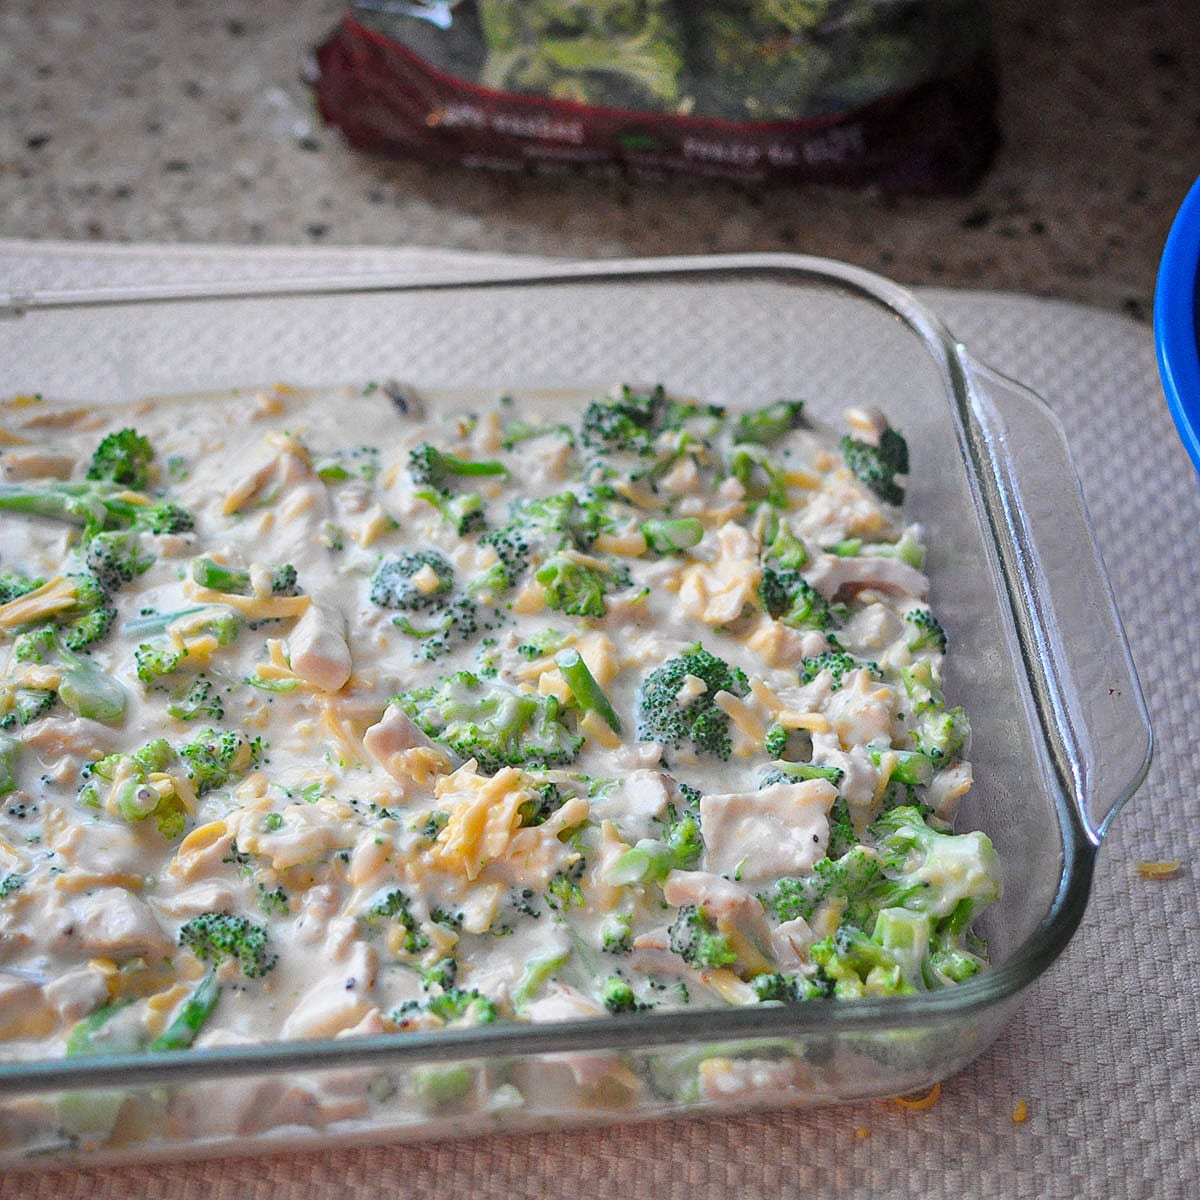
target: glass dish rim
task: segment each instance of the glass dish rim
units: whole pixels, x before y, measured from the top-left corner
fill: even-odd
[[[913,1029],[936,1020],[962,1019],[1014,1000],[1056,960],[1076,931],[1088,902],[1097,851],[1113,816],[1141,785],[1149,766],[1153,735],[1134,668],[1125,645],[1126,662],[1147,737],[1147,750],[1098,828],[1093,828],[1055,766],[1052,788],[1063,853],[1059,881],[1051,904],[1033,932],[1003,962],[952,989],[903,997],[842,1001],[828,1005],[786,1005],[661,1013],[537,1026],[514,1024],[471,1029],[320,1039],[192,1051],[95,1056],[84,1060],[35,1060],[0,1063],[0,1096],[112,1085],[115,1076],[129,1086],[197,1081],[268,1071],[272,1073],[582,1051],[614,1051],[714,1040],[865,1034]],[[965,445],[964,415],[970,408],[972,365],[992,371],[971,359],[937,312],[907,288],[865,268],[817,256],[763,253],[535,263],[509,266],[501,263],[433,271],[424,268],[276,279],[0,293],[0,321],[42,311],[197,302],[290,300],[521,287],[746,280],[826,285],[870,303],[897,317],[921,342],[950,391],[959,441]],[[978,491],[974,458],[965,454],[963,468]],[[1039,733],[1049,741],[1048,714],[1039,706]],[[1041,672],[1022,650],[1025,671]],[[1021,391],[1046,404],[1022,384]],[[1054,692],[1054,680],[1042,680]]]

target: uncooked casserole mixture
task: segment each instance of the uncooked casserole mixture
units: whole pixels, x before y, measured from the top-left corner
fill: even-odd
[[[208,1047],[516,1021],[540,1023],[693,1006],[816,1004],[953,987],[985,966],[971,922],[998,893],[998,865],[985,835],[950,831],[956,803],[971,785],[967,716],[942,690],[946,635],[930,606],[921,531],[901,514],[909,458],[903,436],[869,403],[847,412],[843,430],[818,431],[794,399],[739,414],[655,387],[618,387],[601,396],[427,397],[387,384],[305,393],[287,387],[152,402],[100,412],[20,396],[0,407],[0,1053],[7,1060]]]

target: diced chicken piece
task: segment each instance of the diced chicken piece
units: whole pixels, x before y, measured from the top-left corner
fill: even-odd
[[[75,947],[84,952],[120,960],[139,955],[169,954],[174,945],[161,928],[148,905],[123,888],[110,887],[101,889],[73,905],[77,914],[74,921],[59,930],[54,939],[55,948]]]
[[[881,603],[872,603],[853,613],[838,634],[838,638],[851,652],[864,655],[882,650],[895,640],[902,628],[902,621],[891,608]]]
[[[761,567],[758,561],[758,543],[751,533],[732,520],[721,526],[716,535],[717,555],[711,563],[699,562],[690,565],[683,570],[678,594],[680,605],[689,616],[713,626],[727,625],[737,620],[752,602],[761,576]],[[708,551],[707,540],[698,549],[698,554]]]
[[[23,743],[36,752],[43,766],[52,774],[58,764],[77,769],[82,763],[95,761],[111,752],[116,746],[114,730],[96,721],[81,717],[67,719],[51,716],[37,720],[28,726],[22,736]]]
[[[780,782],[755,792],[703,796],[700,802],[701,829],[706,849],[706,866],[710,871],[747,881],[807,873],[825,855],[829,835],[828,812],[838,792],[827,780],[817,779],[790,783]]]
[[[847,747],[881,742],[890,743],[895,705],[895,694],[889,686],[875,681],[867,669],[858,669],[847,674],[843,680],[843,685],[832,694],[825,712],[842,745]]]
[[[773,668],[794,667],[801,659],[822,653],[828,649],[828,640],[822,632],[808,630],[797,630],[765,614],[761,614],[746,636],[746,647],[768,666]]]
[[[113,821],[101,820],[87,823],[69,825],[51,837],[51,846],[62,861],[79,874],[99,878],[123,877],[140,880],[146,874],[146,863],[152,860],[153,851],[142,836],[147,825],[136,826]]]
[[[871,445],[879,445],[881,438],[889,427],[887,416],[879,407],[870,405],[848,407],[843,414],[853,436],[858,440]]]
[[[222,879],[209,879],[185,888],[169,899],[156,901],[155,907],[174,919],[186,920],[205,912],[236,912],[238,902],[236,892],[229,882]]]
[[[936,773],[927,790],[927,800],[936,815],[943,820],[951,820],[960,800],[972,786],[973,778],[971,762],[960,760],[952,765]]]
[[[379,721],[367,729],[363,737],[364,746],[376,763],[394,777],[400,779],[407,778],[407,772],[403,766],[403,754],[412,749],[433,747],[433,743],[398,706],[389,705]]]
[[[603,820],[608,815],[619,816],[619,828],[623,837],[630,842],[650,836],[652,822],[665,811],[670,799],[664,777],[660,771],[642,768],[634,770],[608,795],[594,799],[591,804],[592,815]]]
[[[772,930],[772,946],[781,970],[796,970],[807,962],[808,949],[816,939],[813,930],[803,918],[799,917],[780,924]]]
[[[341,610],[333,604],[314,597],[313,602],[300,618],[288,639],[288,651],[291,668],[300,678],[325,692],[338,692],[350,678],[353,664],[350,650],[346,640],[346,622]]]
[[[845,469],[828,476],[825,487],[812,495],[808,503],[793,519],[794,531],[807,542],[818,545],[830,545],[852,536],[876,537],[894,532],[891,521],[874,495]]]
[[[699,1066],[699,1091],[701,1098],[708,1100],[752,1102],[756,1104],[785,1105],[798,1094],[809,1095],[812,1083],[812,1069],[802,1060],[793,1058],[775,1059],[730,1059],[723,1056],[704,1059]]]
[[[73,456],[39,449],[12,450],[0,456],[0,471],[5,479],[13,482],[37,479],[66,479],[70,477],[76,461]]]
[[[579,991],[564,984],[553,984],[546,988],[545,994],[530,1002],[524,1011],[529,1020],[535,1023],[546,1023],[576,1020],[603,1015],[604,1008]]]
[[[700,489],[701,479],[695,457],[689,454],[680,458],[674,465],[658,482],[659,490],[665,493],[678,496],[696,492]]]
[[[831,732],[824,734],[814,734],[812,738],[813,749],[812,760],[816,765],[841,768],[843,776],[838,785],[838,791],[845,800],[852,816],[857,822],[867,821],[873,816],[876,794],[879,786],[880,770],[872,763],[863,746],[854,746],[848,751],[842,749],[837,733]]]
[[[62,1021],[76,1021],[107,1003],[109,999],[109,994],[106,976],[101,970],[91,965],[68,971],[46,984],[42,990],[45,1001]]]
[[[928,594],[929,582],[928,577],[900,559],[881,557],[844,557],[822,554],[806,573],[806,580],[829,600],[847,597],[864,589],[871,589],[888,594],[922,599]]]
[[[307,990],[282,1025],[279,1036],[284,1040],[330,1037],[354,1027],[366,1017],[375,1004],[368,997],[374,981],[377,964],[376,951],[365,943],[357,942],[350,953],[339,957],[333,968]]]

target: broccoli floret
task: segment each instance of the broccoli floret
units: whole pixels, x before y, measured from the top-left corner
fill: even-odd
[[[504,425],[501,440],[502,447],[507,450],[511,450],[517,445],[525,441],[552,435],[560,437],[567,441],[569,445],[574,445],[574,433],[568,426],[561,424],[548,424],[531,422],[515,417]]]
[[[99,533],[87,543],[84,558],[87,568],[107,592],[115,592],[149,569],[155,561],[153,556],[143,553],[136,532],[125,530],[113,530]]]
[[[428,443],[423,443],[410,452],[408,468],[411,478],[418,488],[415,494],[435,506],[460,537],[484,529],[485,516],[482,498],[476,493],[456,491],[456,480],[465,477],[507,475],[507,468],[499,462],[487,460],[467,460],[441,450]]]
[[[901,670],[901,679],[912,706],[913,720],[908,729],[909,736],[916,748],[938,762],[949,759],[960,753],[970,736],[970,723],[963,707],[946,707],[937,672],[932,660],[923,659]]]
[[[823,671],[829,671],[833,678],[833,687],[840,687],[846,674],[863,667],[873,674],[878,674],[880,668],[873,661],[858,659],[842,650],[832,650],[802,659],[799,668],[799,679],[802,684],[810,683]]]
[[[451,988],[429,999],[425,1006],[428,1011],[449,1026],[474,1026],[493,1023],[497,1020],[498,1015],[495,1003],[489,998],[476,990]]]
[[[630,915],[613,913],[607,917],[601,927],[600,933],[602,950],[606,953],[615,954],[628,953],[632,948],[632,919]]]
[[[748,692],[748,681],[744,673],[697,645],[683,654],[668,660],[645,677],[638,693],[638,740],[657,741],[676,748],[688,742],[696,750],[727,760],[732,750],[728,715],[715,704],[715,696],[722,690],[740,698]],[[680,703],[680,693],[691,678],[700,682],[704,690]]]
[[[88,480],[109,481],[137,491],[145,491],[149,484],[149,469],[154,457],[154,450],[149,440],[129,427],[112,433],[103,438],[94,452],[86,474]]]
[[[202,675],[196,678],[182,697],[167,705],[168,714],[178,720],[189,721],[200,719],[219,721],[224,718],[224,706],[220,696],[215,693],[212,681]]]
[[[586,900],[580,882],[586,869],[586,860],[580,855],[567,867],[555,873],[549,882],[545,895],[546,904],[552,910],[558,912],[566,912],[574,908],[585,908]]]
[[[764,560],[775,565],[775,570],[790,571],[798,571],[806,565],[809,557],[805,545],[795,534],[786,518],[778,514],[772,512],[764,540]]]
[[[764,903],[782,922],[798,918],[811,919],[819,906],[828,901],[844,906],[845,918],[856,924],[868,924],[873,910],[872,903],[877,887],[884,882],[878,856],[872,850],[857,844],[838,858],[827,857],[819,861],[810,875],[793,878],[787,877],[778,880],[769,894],[763,898]]]
[[[737,957],[726,934],[719,932],[700,906],[683,906],[668,931],[669,948],[687,963],[697,968],[717,968],[727,966],[735,962]]]
[[[438,491],[446,491],[454,478],[504,475],[509,472],[504,465],[496,461],[486,460],[475,461],[464,459],[439,449],[428,443],[423,443],[410,451],[408,467],[412,481],[420,487],[430,487]]]
[[[853,475],[883,501],[895,505],[903,504],[905,487],[897,481],[896,476],[906,476],[909,470],[909,455],[906,439],[897,431],[889,427],[883,433],[877,446],[843,435],[839,447],[847,466]]]
[[[0,683],[0,728],[23,726],[51,709],[58,698],[75,715],[106,723],[119,722],[125,716],[127,696],[122,685],[88,658],[75,653],[71,643],[85,643],[90,630],[79,625],[78,619],[67,623],[62,633],[52,624],[41,625],[20,635],[15,641],[12,658],[15,663],[57,665],[58,681],[54,688],[30,688]],[[55,617],[66,617],[71,609],[56,612]]]
[[[101,531],[122,529],[145,530],[154,533],[186,533],[194,529],[194,519],[188,511],[169,502],[138,495],[108,481],[64,481],[35,487],[16,485],[0,486],[0,510],[64,521],[81,527],[83,540],[88,541]]]
[[[794,569],[765,565],[758,588],[758,597],[765,611],[772,617],[791,627],[801,629],[826,630],[834,624],[834,613],[828,601]]]
[[[263,753],[258,739],[248,740],[240,731],[208,729],[203,730],[191,741],[179,747],[178,752],[198,796],[224,786],[259,765]]]
[[[780,400],[764,407],[740,415],[733,426],[733,438],[736,443],[748,443],[769,444],[776,441],[790,431],[804,424],[802,401]]]
[[[754,443],[734,444],[727,453],[726,464],[728,473],[742,485],[750,499],[762,501],[776,509],[787,508],[787,487],[785,470],[764,446]]]
[[[37,578],[29,578],[17,572],[0,573],[0,605],[6,604],[12,600],[29,593],[44,585],[46,580]]]
[[[0,732],[0,797],[6,796],[16,788],[16,766],[20,753],[22,743],[15,738]]]
[[[819,765],[811,763],[778,760],[761,779],[759,787],[764,788],[780,782],[792,782],[813,779],[824,779],[836,786],[840,784],[845,772],[841,767]]]
[[[763,750],[771,759],[782,759],[785,753],[790,735],[790,731],[781,724],[776,723],[769,727],[764,738]]]
[[[241,618],[231,609],[219,606],[201,607],[168,614],[153,614],[127,623],[122,630],[128,634],[142,631],[161,632],[178,621],[178,631],[194,638],[200,635],[212,637],[221,648],[232,643],[241,629]],[[163,638],[150,642],[141,642],[134,649],[137,678],[148,688],[193,664],[187,643],[180,644],[176,639]]]
[[[200,587],[229,594],[252,595],[253,588],[250,570],[221,564],[206,556],[192,560],[190,571],[192,580]],[[292,596],[297,594],[297,570],[292,564],[279,564],[268,567],[271,595]]]
[[[58,694],[53,690],[24,688],[15,688],[10,685],[1,685],[0,693],[0,731],[24,727],[53,709]]]
[[[792,1003],[801,998],[797,976],[781,972],[759,973],[749,981],[759,1001],[765,1003]]]
[[[602,618],[606,612],[604,594],[614,586],[614,574],[578,562],[562,554],[555,554],[536,571],[535,578],[542,586],[546,602],[553,609],[572,615]]]
[[[530,566],[544,561],[561,550],[589,551],[599,534],[612,525],[608,513],[608,493],[601,488],[578,493],[567,491],[539,499],[517,500],[511,507],[508,519],[504,525],[483,534],[480,540],[495,550],[502,570],[505,587],[512,587]]]
[[[371,579],[369,596],[373,604],[384,608],[411,611],[443,608],[454,589],[454,568],[443,555],[434,550],[417,550],[382,562]]]
[[[907,646],[910,651],[915,652],[928,649],[944,654],[947,650],[948,640],[944,628],[929,609],[913,609],[906,614],[905,619],[912,627]]]
[[[404,613],[393,618],[392,623],[408,636],[418,639],[417,656],[427,661],[433,661],[474,637],[480,628],[479,611],[474,601],[464,596],[456,596],[432,620],[430,625],[419,625]]]
[[[4,609],[4,628],[22,628],[48,638],[53,631],[55,639],[69,650],[82,650],[100,641],[108,634],[116,615],[106,590],[92,572],[80,571],[59,576],[13,600]],[[21,653],[25,661],[38,661],[26,658],[26,652]]]
[[[172,785],[152,780],[151,776],[161,776],[176,760],[175,753],[164,739],[154,739],[132,754],[112,754],[89,765],[85,772],[89,779],[79,793],[80,802],[88,806],[102,808],[125,821],[136,822],[152,816],[161,834],[170,840],[182,835],[186,821],[186,810]]]
[[[552,782],[546,782],[536,788],[537,795],[535,799],[525,801],[518,807],[521,827],[535,827],[542,824],[565,804],[565,798],[559,786]]]
[[[890,769],[889,780],[911,787],[923,787],[931,784],[936,764],[931,755],[920,751],[894,750],[887,747],[869,746],[867,752],[873,764],[879,766],[885,762],[885,757]]]
[[[429,947],[429,937],[420,929],[420,922],[413,916],[409,899],[400,889],[393,889],[371,906],[360,920],[369,928],[380,928],[388,924],[393,923],[403,928],[404,932],[400,945],[406,953],[417,954]]]
[[[212,961],[218,964],[231,959],[237,961],[243,974],[249,979],[264,976],[276,965],[277,957],[269,952],[267,927],[253,922],[241,915],[216,912],[206,912],[186,922],[179,931],[178,942],[202,961]]]
[[[651,518],[641,523],[639,528],[651,552],[662,555],[677,554],[692,548],[699,544],[704,534],[704,526],[697,517],[681,517],[679,518]]]
[[[637,392],[626,385],[616,394],[595,399],[588,406],[582,419],[581,438],[584,445],[593,450],[608,451],[622,451],[644,456],[652,455],[654,438],[661,429],[661,417],[666,404],[666,390],[660,385],[648,392]]]
[[[619,976],[611,976],[605,979],[601,987],[601,1001],[608,1012],[614,1015],[639,1011],[648,1006],[639,1001],[631,985]]]
[[[910,994],[918,989],[905,977],[902,962],[891,949],[874,940],[852,925],[843,924],[836,933],[813,944],[809,951],[809,959],[817,968],[817,975],[832,984],[831,995],[839,999]]]
[[[541,696],[512,687],[497,680],[483,680],[469,672],[461,671],[435,685],[409,690],[393,699],[426,734],[445,745],[464,758],[474,758],[480,771],[490,775],[505,766],[543,767],[569,764],[578,754],[584,740],[566,727],[560,703],[554,696]]]

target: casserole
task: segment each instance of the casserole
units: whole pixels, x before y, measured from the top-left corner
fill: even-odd
[[[81,399],[80,378],[94,402],[285,381],[302,386],[387,375],[434,389],[606,385],[618,377],[657,378],[735,409],[799,392],[817,415],[831,417],[869,393],[905,431],[914,457],[907,514],[927,527],[939,614],[961,652],[952,658],[953,691],[972,714],[977,781],[958,824],[987,831],[1004,863],[1004,897],[984,922],[993,968],[951,992],[848,1004],[684,1013],[532,1029],[509,1027],[56,1063],[0,1067],[6,1163],[88,1156],[89,1161],[441,1135],[454,1132],[866,1098],[917,1089],[957,1069],[985,1048],[1031,983],[1065,945],[1083,912],[1097,846],[1111,817],[1145,775],[1151,732],[1062,438],[1052,417],[1034,397],[972,361],[929,312],[899,288],[853,268],[808,259],[753,258],[604,264],[482,280],[384,281],[223,294],[44,296],[11,305],[0,348],[11,389]],[[191,1091],[197,1112],[219,1079],[275,1084],[274,1119],[252,1133],[161,1122],[163,1089]],[[132,1106],[131,1135],[122,1146],[48,1115],[78,1108],[87,1093]],[[436,1063],[472,1072],[469,1100],[443,1109],[419,1101],[416,1082]],[[645,1086],[616,1090],[582,1086],[572,1068],[579,1056],[612,1057]],[[702,1099],[688,1084],[700,1062],[749,1064],[726,1095]],[[303,1099],[313,1088],[346,1101],[315,1114]]]

